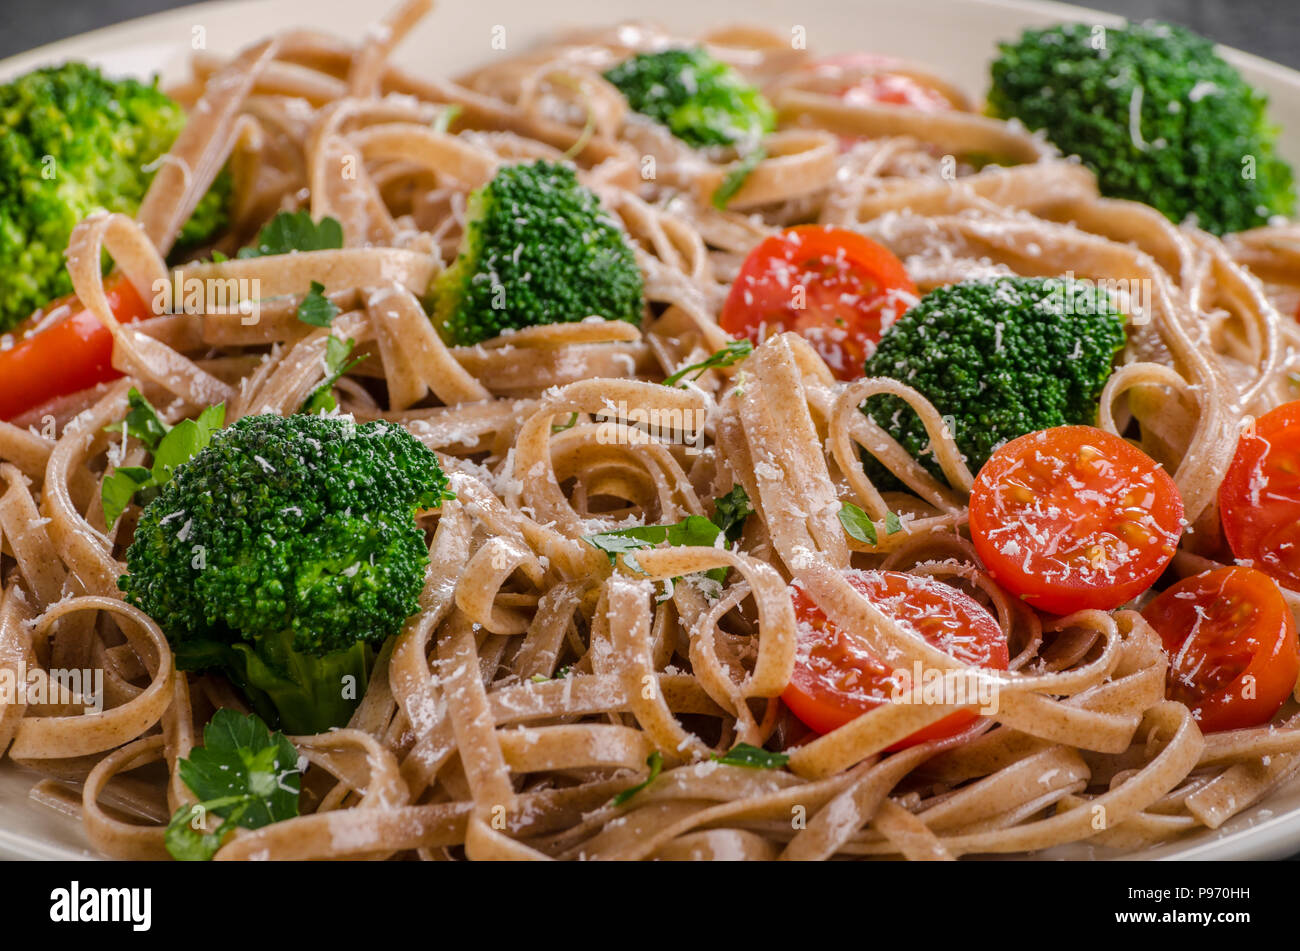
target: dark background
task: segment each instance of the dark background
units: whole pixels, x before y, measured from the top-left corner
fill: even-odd
[[[1155,17],[1182,23],[1226,45],[1230,45],[1300,69],[1300,2],[1296,0],[1081,0],[1081,5],[1138,18]],[[0,0],[0,59],[46,43],[117,22],[185,5],[184,0]],[[647,0],[647,9],[653,9],[653,0]]]

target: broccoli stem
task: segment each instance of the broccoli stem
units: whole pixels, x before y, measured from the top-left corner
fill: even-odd
[[[315,734],[346,725],[364,695],[376,654],[369,644],[361,640],[351,647],[319,657],[292,649],[293,633],[287,629],[279,635],[261,637],[253,644],[241,643],[230,644],[207,640],[184,643],[176,648],[177,665],[188,670],[219,668],[241,689],[255,711],[272,726],[293,734]]]

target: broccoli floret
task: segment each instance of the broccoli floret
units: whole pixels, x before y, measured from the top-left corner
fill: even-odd
[[[153,175],[151,163],[168,149],[186,121],[183,109],[152,84],[111,79],[83,63],[71,63],[37,70],[0,85],[0,332],[6,331],[52,299],[72,292],[62,256],[73,227],[97,208],[134,215]],[[225,225],[230,184],[230,174],[223,172],[182,230],[179,244],[200,242]]]
[[[1025,433],[1068,424],[1092,424],[1096,420],[1099,396],[1111,372],[1114,357],[1125,341],[1123,321],[1107,293],[1089,282],[1056,278],[1004,278],[966,282],[933,290],[888,329],[865,364],[866,375],[892,378],[911,386],[927,398],[948,420],[953,437],[974,473],[998,446]],[[870,398],[863,409],[937,478],[942,478],[925,429],[917,415],[898,397],[883,395]],[[873,458],[867,457],[868,473],[888,488],[898,485]]]
[[[573,168],[548,161],[537,162],[503,167],[487,185],[471,194],[465,234],[457,260],[436,280],[432,289],[435,323],[449,344],[471,345],[509,331],[537,325],[579,321],[594,315],[639,324],[644,309],[643,277],[625,233],[601,205],[597,196],[578,182]]]
[[[190,670],[221,669],[242,689],[261,717],[294,733],[315,733],[346,722],[364,691],[376,648],[416,612],[428,561],[426,541],[413,516],[418,509],[439,506],[448,483],[435,455],[401,427],[381,422],[358,425],[347,418],[302,415],[246,417],[214,435],[209,446],[183,465],[143,512],[127,556],[129,572],[118,581],[128,600],[156,620],[173,646],[179,667]]]
[[[696,49],[673,49],[636,55],[606,72],[604,77],[622,92],[632,109],[666,126],[676,136],[693,147],[720,146],[754,143],[775,127],[775,112],[765,98],[731,67],[715,59],[703,50]]]
[[[989,108],[994,115],[1017,118],[1032,130],[1042,130],[1063,153],[1077,156],[1097,174],[1100,190],[1108,196],[1147,202],[1177,223],[1193,215],[1198,226],[1216,234],[1240,231],[1265,223],[1271,215],[1291,213],[1295,198],[1291,168],[1275,154],[1276,131],[1266,118],[1267,99],[1216,53],[1211,42],[1177,25],[1150,22],[1099,31],[1080,23],[1026,31],[1017,42],[1000,44],[1000,56],[993,64]]]

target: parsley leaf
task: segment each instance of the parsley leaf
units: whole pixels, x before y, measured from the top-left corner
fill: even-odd
[[[616,564],[618,555],[652,547],[665,542],[673,546],[716,547],[720,534],[728,543],[727,548],[739,538],[745,519],[754,511],[742,486],[736,484],[729,493],[715,500],[715,514],[713,520],[700,516],[692,515],[677,523],[666,525],[636,526],[583,537],[584,541],[606,554],[611,564]],[[725,566],[703,572],[705,576],[721,584],[725,582],[728,570]]]
[[[151,478],[151,471],[144,467],[119,467],[104,480],[101,489],[101,498],[107,527],[111,528],[139,491],[149,485]]]
[[[343,234],[341,224],[333,217],[326,217],[314,224],[308,211],[302,210],[295,212],[280,212],[259,231],[253,246],[241,248],[236,255],[240,259],[283,254],[295,251],[309,251],[339,249],[343,248]]]
[[[878,539],[874,523],[863,509],[852,503],[844,502],[838,513],[838,517],[847,534],[852,538],[861,542],[873,545],[877,544]]]
[[[692,515],[680,522],[667,527],[667,541],[671,546],[691,546],[714,547],[721,530],[714,522],[702,516]]]
[[[613,565],[618,554],[648,548],[664,542],[674,546],[714,546],[721,530],[716,524],[703,516],[691,515],[680,522],[669,525],[636,526],[583,537],[590,545],[606,553]]]
[[[109,426],[105,430],[120,430],[140,440],[151,451],[156,450],[159,442],[171,429],[154,408],[136,388],[132,387],[128,393],[128,412],[122,423]]]
[[[724,210],[739,191],[760,162],[767,156],[766,150],[761,146],[740,157],[738,162],[725,176],[722,183],[715,189],[711,198],[712,205],[719,210]]]
[[[639,792],[648,787],[659,775],[662,769],[662,755],[658,750],[649,755],[646,761],[649,771],[647,779],[640,783],[616,795],[611,801],[611,805],[620,806],[624,804]]]
[[[666,526],[645,526],[617,530],[586,536],[582,539],[607,555],[611,564],[616,564],[617,555],[651,547],[666,540]]]
[[[839,519],[847,534],[858,541],[873,545],[878,544],[878,533],[874,523],[864,510],[852,503],[844,502],[838,513]],[[895,512],[887,511],[885,518],[885,533],[891,535],[903,530],[901,519]]]
[[[732,341],[702,361],[682,368],[668,377],[663,381],[664,385],[675,386],[689,373],[695,372],[689,379],[694,380],[710,369],[732,366],[749,356],[753,351],[753,343],[746,339]]]
[[[193,861],[211,859],[228,833],[238,827],[253,829],[297,816],[300,783],[297,751],[281,732],[272,733],[257,715],[242,716],[228,709],[219,709],[204,730],[204,745],[193,750],[188,759],[179,760],[179,775],[200,802],[177,808],[165,833],[165,847],[174,858]],[[213,828],[212,816],[223,820]]]
[[[308,292],[299,304],[296,310],[296,316],[299,321],[313,326],[325,328],[331,326],[333,319],[339,314],[339,309],[329,298],[324,295],[324,285],[316,281],[312,281]]]
[[[740,743],[723,755],[713,754],[712,759],[723,764],[758,769],[778,769],[783,767],[788,763],[789,755],[785,753],[772,752],[750,744]]]
[[[332,336],[327,341],[325,359],[326,379],[309,395],[298,412],[314,415],[331,412],[338,406],[332,392],[334,385],[346,373],[367,358],[367,354],[350,362],[346,362],[355,345],[355,341],[350,338],[345,340]]]
[[[101,489],[101,499],[107,527],[112,527],[132,500],[139,498],[143,503],[171,479],[175,469],[191,459],[209,444],[213,435],[224,426],[225,412],[224,404],[207,407],[195,420],[184,420],[172,427],[167,427],[155,410],[137,391],[133,390],[127,395],[130,410],[120,426],[144,442],[150,448],[153,458],[151,467],[126,466],[118,468],[104,479]]]
[[[223,403],[207,408],[194,420],[184,420],[171,429],[158,445],[154,453],[152,476],[153,485],[160,487],[170,480],[176,468],[190,460],[209,444],[213,435],[224,426],[225,409]]]
[[[743,486],[736,484],[729,492],[715,500],[714,522],[723,532],[729,543],[734,543],[742,536],[745,520],[755,511]]]

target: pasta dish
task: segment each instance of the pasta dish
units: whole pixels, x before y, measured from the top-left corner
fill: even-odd
[[[307,29],[267,37],[228,57],[197,51],[190,80],[165,89],[67,64],[12,81],[0,93],[0,331],[0,754],[36,774],[33,798],[79,819],[93,848],[116,859],[940,859],[1035,852],[1074,841],[1125,852],[1221,825],[1300,772],[1296,614],[1300,603],[1300,240],[1289,167],[1275,153],[1264,101],[1201,37],[1161,24],[1057,27],[1007,39],[978,101],[931,69],[875,51],[827,57],[758,24],[685,37],[640,21],[570,32],[452,79],[409,74],[389,54],[433,4],[404,0],[358,42]]]

